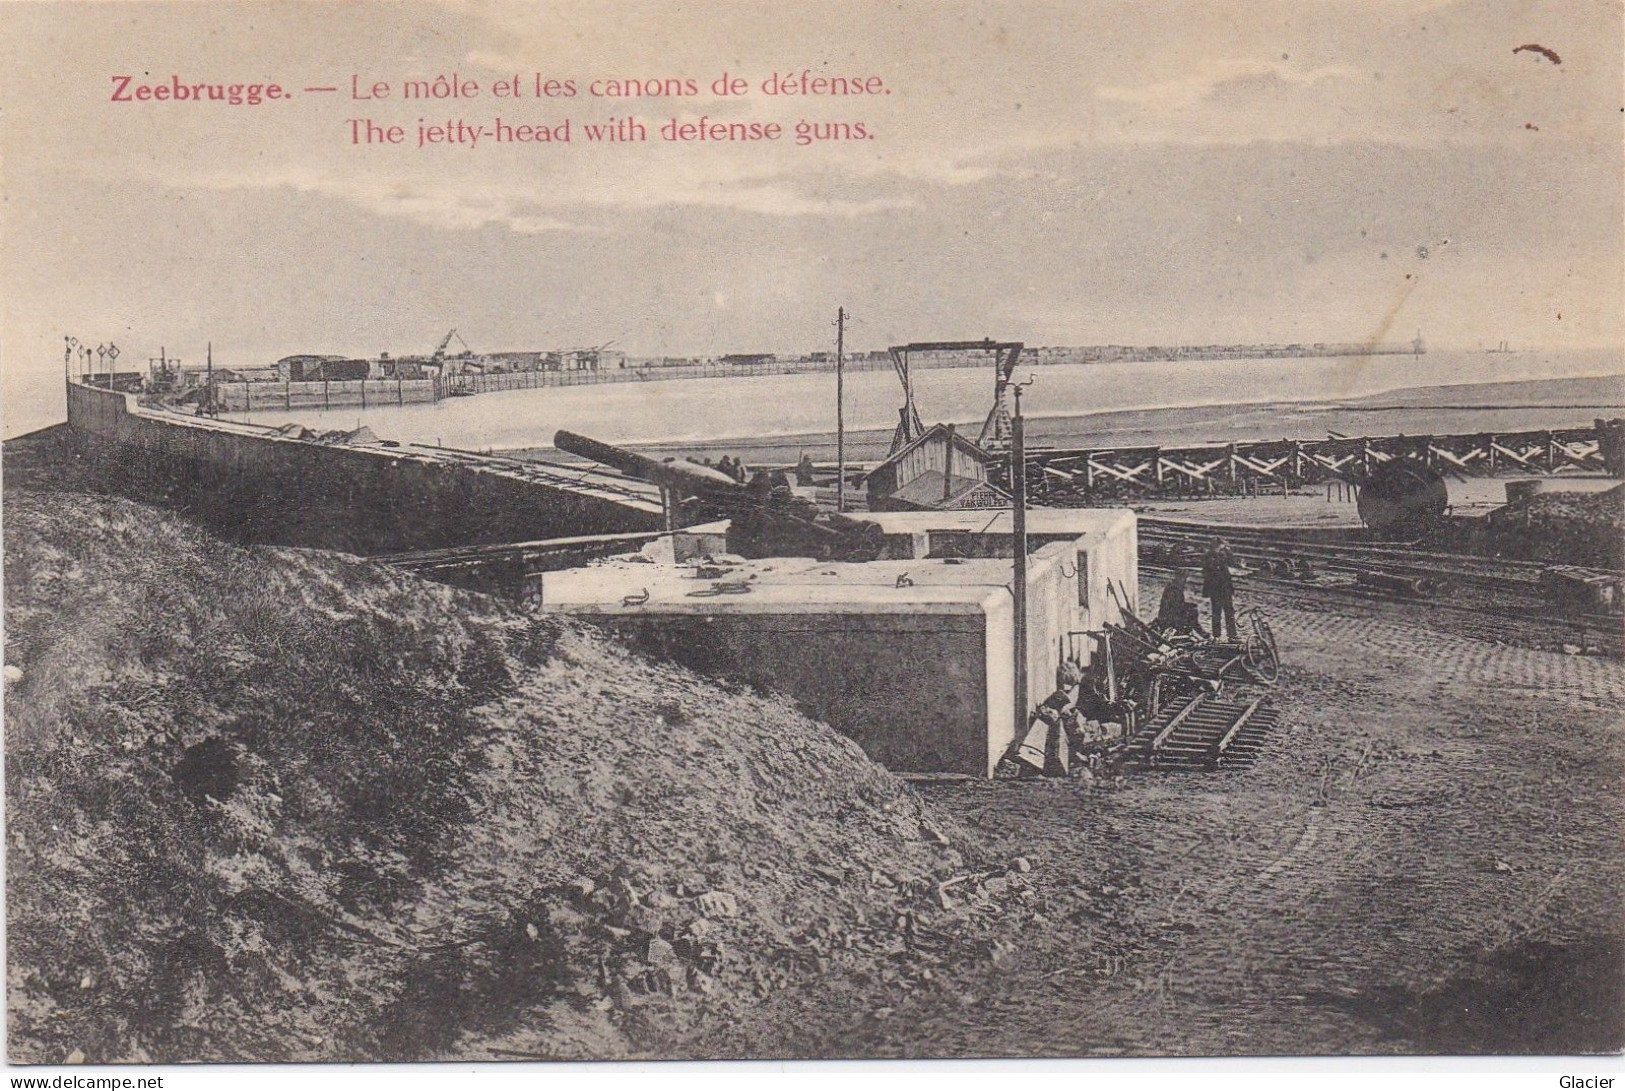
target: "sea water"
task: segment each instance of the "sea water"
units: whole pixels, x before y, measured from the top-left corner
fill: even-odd
[[[270,410],[232,416],[264,423],[295,422],[318,429],[349,429],[365,423],[382,438],[483,450],[550,446],[555,431],[564,428],[615,444],[684,444],[831,432],[835,424],[835,377],[832,371],[806,374],[633,382],[525,389],[446,399],[438,404],[319,410]],[[1411,388],[1610,376],[1622,378],[1607,388],[1625,394],[1625,365],[1618,350],[1498,353],[1435,351],[1421,355],[1020,366],[1015,378],[1036,380],[1024,393],[1024,411],[1053,437],[1069,430],[1060,420],[1111,412],[1211,406],[1342,402]],[[916,370],[914,380],[916,404],[923,420],[979,428],[992,402],[993,371],[988,369]],[[850,431],[889,430],[896,422],[902,394],[896,376],[890,370],[849,373],[845,379],[846,426]],[[1493,398],[1518,403],[1517,389],[1462,391],[1463,399]],[[1512,425],[1463,423],[1462,432]],[[1577,409],[1574,423],[1587,423],[1594,414]]]

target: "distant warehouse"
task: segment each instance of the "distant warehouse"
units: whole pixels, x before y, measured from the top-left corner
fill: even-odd
[[[299,354],[282,358],[277,361],[276,368],[280,380],[285,382],[344,381],[369,378],[373,366],[369,360],[330,355]]]

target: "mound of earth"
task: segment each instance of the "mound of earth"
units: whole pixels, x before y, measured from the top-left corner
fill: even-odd
[[[645,660],[589,631],[337,554],[231,546],[151,507],[89,495],[8,490],[4,507],[10,1057],[17,1062],[396,1060],[419,1058],[690,1056],[772,994],[864,986],[928,993],[957,959],[986,960],[999,932],[1018,926],[1034,900],[1024,861],[996,860],[843,737],[778,701]],[[772,1035],[728,1047],[736,1055],[775,1055]]]
[[[1616,569],[1625,568],[1625,484],[1600,493],[1542,492],[1490,512],[1485,518],[1499,554],[1557,563],[1599,566]]]

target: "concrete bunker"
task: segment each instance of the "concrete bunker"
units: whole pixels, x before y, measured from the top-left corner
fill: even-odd
[[[725,529],[720,523],[688,529],[632,558],[613,558],[588,567],[543,574],[541,608],[590,618],[635,645],[706,672],[791,697],[805,711],[854,739],[874,758],[899,773],[988,776],[1027,725],[1016,714],[1011,512],[981,510],[855,515],[879,525],[887,543],[880,560],[836,563],[795,556],[711,561]],[[1134,604],[1138,578],[1135,516],[1121,509],[1054,509],[1028,512],[1028,633],[1025,708],[1032,709],[1054,690],[1060,665],[1070,658],[1087,665],[1094,643],[1083,636],[1121,618],[1121,603]]]

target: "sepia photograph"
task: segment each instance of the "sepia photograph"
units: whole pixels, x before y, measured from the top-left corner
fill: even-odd
[[[1109,1076],[1124,1059],[1547,1059],[1538,1087],[1615,1087],[1625,1040],[1625,15],[1620,0],[693,0],[12,1],[0,5],[0,535],[3,539],[5,1062],[24,1076],[79,1066],[446,1065],[468,1072],[557,1071],[559,1062],[1029,1062]]]

